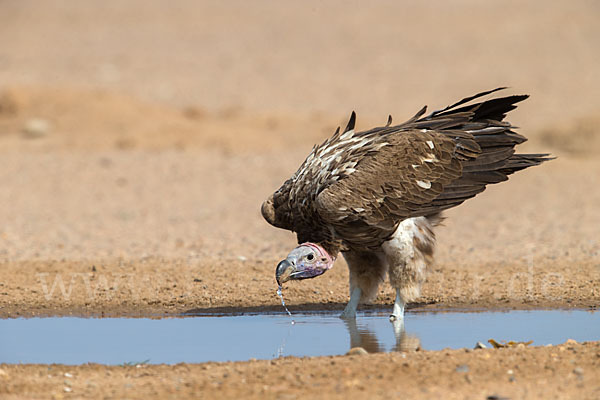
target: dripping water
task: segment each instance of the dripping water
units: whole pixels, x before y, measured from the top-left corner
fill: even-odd
[[[292,315],[285,303],[282,292],[282,287],[280,284],[278,287],[277,294],[280,298],[283,306],[285,310],[290,317],[292,317]],[[296,322],[292,320],[292,324],[294,324]]]

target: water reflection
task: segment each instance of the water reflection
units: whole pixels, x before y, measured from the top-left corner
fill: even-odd
[[[533,346],[562,343],[568,339],[583,341],[600,340],[600,312],[547,310],[469,313],[452,312],[448,313],[408,312],[403,322],[390,323],[385,312],[360,313],[356,320],[343,321],[334,313],[321,313],[293,314],[293,321],[286,313],[236,316],[213,316],[156,319],[148,318],[41,318],[0,320],[0,363],[53,363],[76,364],[91,362],[110,364],[119,364],[147,360],[152,363],[166,363],[247,360],[251,358],[266,359],[282,356],[344,355],[350,348],[359,346],[370,352],[426,350],[473,347],[478,341],[486,342],[490,338],[497,340],[534,341]]]
[[[390,327],[393,332],[395,339],[395,346],[391,349],[386,349],[382,342],[377,337],[375,331],[370,329],[368,325],[360,323],[355,319],[345,319],[344,323],[348,331],[350,339],[350,348],[358,347],[362,347],[369,353],[373,353],[391,351],[405,352],[418,350],[421,346],[421,341],[417,335],[407,333],[405,327],[404,320],[398,320],[390,322]]]

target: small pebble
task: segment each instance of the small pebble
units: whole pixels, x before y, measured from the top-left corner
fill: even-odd
[[[367,355],[368,353],[364,348],[360,347],[356,347],[352,348],[345,354],[350,356],[353,355]]]
[[[32,118],[27,121],[24,126],[22,130],[23,135],[28,138],[38,138],[46,136],[49,131],[50,125],[46,120],[39,118]]]
[[[457,372],[464,373],[469,372],[469,368],[468,365],[459,365],[456,369],[455,371]]]
[[[68,372],[66,372],[65,374],[64,372],[64,377],[71,378],[74,376],[70,373]]]
[[[488,347],[483,343],[480,341],[478,341],[475,346],[474,349],[484,349]]]
[[[68,387],[64,387],[64,392],[68,393],[72,392],[72,388]]]
[[[579,367],[575,367],[577,368],[574,368],[573,373],[575,373],[577,375],[582,376],[584,372],[583,368]]]

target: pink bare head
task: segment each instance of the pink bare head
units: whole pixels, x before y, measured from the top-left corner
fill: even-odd
[[[287,258],[279,263],[276,270],[276,278],[279,285],[289,280],[309,279],[321,275],[333,266],[335,259],[325,250],[319,244],[307,242],[300,245],[294,249],[288,254]]]

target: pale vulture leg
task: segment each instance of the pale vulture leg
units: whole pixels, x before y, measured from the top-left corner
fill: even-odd
[[[421,286],[425,279],[427,266],[432,260],[435,238],[432,228],[441,222],[441,216],[437,215],[433,217],[417,217],[407,219],[400,223],[392,238],[382,245],[388,264],[388,272],[391,285],[396,289],[396,298],[390,320],[401,322],[404,317],[404,308],[407,303],[416,299],[420,294]]]
[[[357,307],[360,302],[366,302],[374,298],[377,294],[379,284],[385,279],[386,266],[384,254],[380,252],[365,252],[349,251],[343,253],[349,269],[350,293],[350,299],[341,316],[343,318],[355,318]]]
[[[403,320],[404,311],[405,303],[403,299],[402,298],[401,292],[399,288],[396,289],[396,293],[395,302],[393,308],[392,316],[400,320]]]
[[[362,296],[362,290],[358,287],[351,288],[350,299],[342,313],[340,317],[342,318],[351,319],[356,317],[356,310]]]

